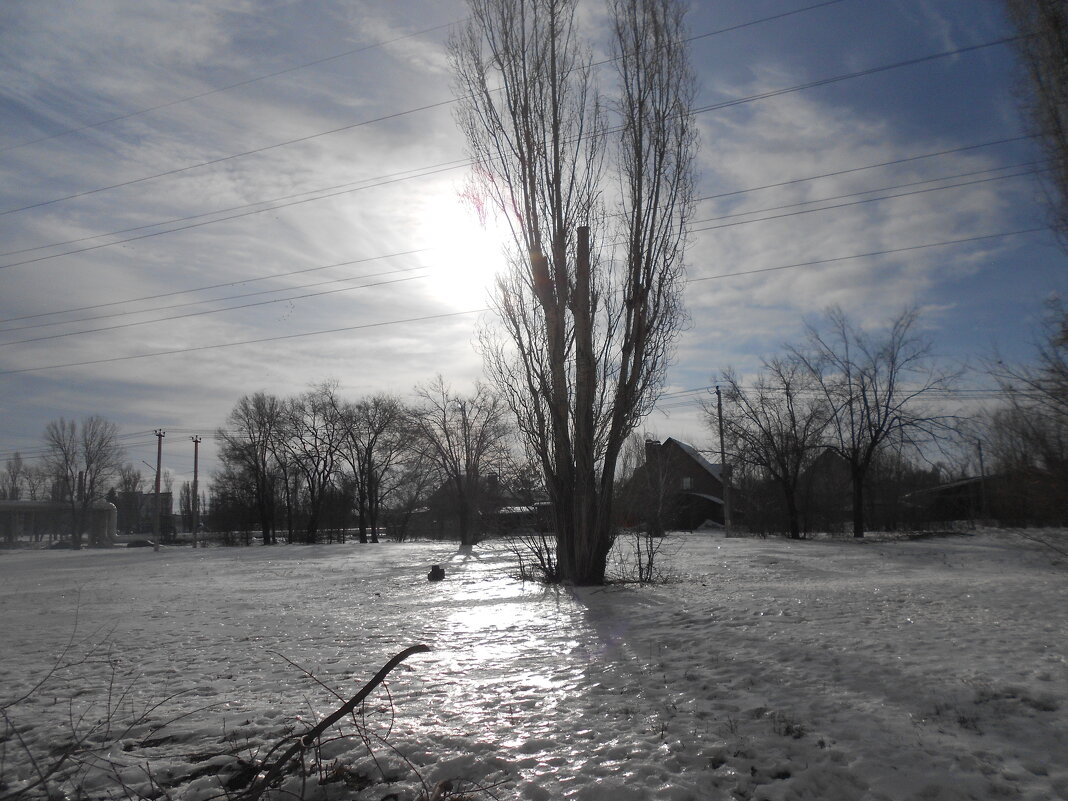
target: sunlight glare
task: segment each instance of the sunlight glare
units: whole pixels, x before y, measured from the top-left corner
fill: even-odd
[[[421,240],[434,249],[426,254],[425,263],[432,268],[429,280],[433,296],[453,308],[465,310],[483,307],[488,305],[495,275],[505,266],[505,249],[511,238],[506,226],[490,217],[483,224],[476,213],[458,197],[454,196],[435,205],[433,215],[423,215]]]

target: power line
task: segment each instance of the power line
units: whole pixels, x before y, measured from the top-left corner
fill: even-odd
[[[760,268],[697,278],[686,279],[687,284],[747,275],[805,267],[871,257],[974,242],[1046,231],[1043,226],[1020,230],[975,236],[939,242],[922,244],[829,258],[772,267]]]
[[[287,68],[257,75],[249,78],[202,92],[77,127],[68,129],[29,141],[0,147],[0,152],[9,151],[124,120],[248,85],[377,48],[451,27],[460,24],[470,18],[458,20],[345,51]],[[827,0],[812,5],[696,35],[683,39],[687,43],[697,41],[716,35],[740,30],[763,23],[781,19],[839,3],[846,0]],[[591,66],[596,66],[611,63],[617,59],[607,59]]]
[[[952,56],[1010,43],[1019,39],[1019,35],[1001,38],[980,44],[963,47],[871,68],[808,82],[791,87],[766,92],[742,98],[719,102],[692,110],[693,115],[730,107],[750,102],[776,97],[795,92],[824,86],[848,80],[872,75],[900,68],[917,65]]]
[[[72,367],[77,367],[186,353],[252,344],[256,344],[381,327],[390,325],[429,321],[492,311],[489,307],[470,310],[317,331],[261,338],[236,342],[220,343],[141,354],[4,371],[0,371],[0,375],[17,374]],[[939,242],[923,244],[786,265],[749,270],[700,278],[687,279],[687,284],[766,272],[797,268],[875,256],[974,242],[1043,231],[1043,227],[983,235]]]
[[[438,31],[456,24],[454,21],[390,39],[362,46],[287,68],[263,74],[209,90],[92,123],[87,124],[17,144],[0,147],[0,152],[12,150],[131,118],[161,109],[170,107],[297,71],[359,53],[378,48],[407,39]]]
[[[726,215],[689,221],[691,225],[748,215],[780,210],[819,203],[829,202],[868,194],[918,186],[967,177],[990,174],[1023,167],[1036,167],[1040,162],[1031,161],[982,170],[978,170],[899,184],[863,190],[832,196],[801,201],[758,209],[736,212]],[[1023,174],[1036,174],[1039,170],[1032,169]],[[934,188],[953,188],[952,186]],[[889,196],[897,197],[902,195]]]
[[[940,156],[954,154],[971,150],[1032,139],[1034,135],[1023,135],[1011,137],[901,158],[858,167],[843,169],[817,175],[797,178],[764,185],[715,194],[696,198],[694,202],[699,202],[759,191],[772,188],[778,188],[802,182],[843,175],[861,171],[889,166],[893,166],[905,163]]]
[[[309,195],[351,187],[360,183],[359,189],[372,188],[381,184],[369,183],[414,173],[411,177],[423,177],[427,171],[440,167],[448,168],[468,166],[472,163],[467,159],[459,159],[454,161],[346,183],[256,201],[249,203],[123,229],[97,233],[75,239],[50,243],[12,251],[0,252],[0,257],[9,256],[88,241],[95,239],[143,230],[251,208],[262,204],[275,203],[280,204],[258,211],[271,211],[288,206],[279,202]],[[889,166],[1003,144],[1032,139],[1031,134],[995,140],[834,171],[775,183],[695,198],[695,202],[711,200],[830,177]],[[126,239],[102,244],[96,247],[108,247],[130,241]],[[68,253],[51,255],[45,258],[54,258],[85,251],[73,250]],[[185,228],[177,228],[158,232],[154,235],[179,231]],[[211,222],[222,222],[232,218],[222,218]],[[15,266],[28,262],[17,262],[5,266]]]
[[[329,334],[342,333],[408,323],[423,322],[491,311],[488,307],[465,311],[444,313],[433,315],[357,325],[317,331],[267,337],[237,342],[220,343],[139,354],[54,365],[0,371],[0,375],[10,375],[73,367],[78,367],[187,353],[253,344],[257,344]]]
[[[280,202],[340,189],[350,189],[356,191],[395,182],[389,179],[409,177],[423,177],[429,174],[436,174],[438,167],[452,168],[471,165],[469,159],[459,159],[423,168],[416,168],[331,186],[314,189],[213,210],[107,232],[100,232],[70,240],[56,242],[10,251],[0,252],[0,257],[9,256],[89,241],[96,239],[158,227],[251,208],[268,203],[279,203],[281,204],[258,210],[252,213],[271,211],[293,204],[282,204]],[[132,240],[127,239],[103,244],[98,247],[106,247]],[[221,218],[210,222],[220,222],[244,215],[235,215],[235,217]],[[164,231],[159,231],[156,235],[184,229],[177,228]],[[53,254],[57,257],[70,254]],[[70,253],[84,252],[78,249]],[[320,198],[307,198],[311,200]]]
[[[78,253],[86,252],[127,242],[139,240],[177,231],[184,230],[251,215],[274,210],[288,206],[300,204],[361,190],[416,177],[423,177],[470,164],[466,159],[461,161],[445,162],[438,165],[433,165],[416,174],[377,183],[366,184],[355,189],[343,189],[339,191],[320,195],[274,206],[268,208],[251,210],[225,217],[199,222],[162,231],[153,232],[135,237],[131,237],[113,242],[105,243],[73,250],[63,253],[44,256],[14,262],[4,265],[0,265],[0,269],[29,264]],[[970,51],[1003,43],[1012,40],[1012,36],[993,42],[950,51],[946,51],[942,53],[885,66],[824,80],[801,85],[767,94],[757,95],[732,101],[728,105],[757,100],[802,89],[827,83],[877,72],[931,60],[962,52]],[[716,106],[710,106],[699,111],[705,111],[725,107],[722,103]],[[959,150],[981,147],[986,145],[973,145]],[[999,143],[1003,141],[1015,141],[1012,139],[1000,140],[992,144]],[[192,217],[179,219],[191,219],[201,215],[193,215]],[[886,164],[897,163],[905,160],[898,160]],[[393,175],[404,175],[403,171]],[[946,152],[956,152],[956,149]],[[57,202],[62,199],[48,202]],[[137,179],[139,181],[148,179]],[[370,181],[375,179],[366,179]],[[6,214],[11,212],[2,212]]]
[[[298,291],[304,289],[347,281],[366,279],[401,272],[409,272],[419,268],[402,268],[395,270],[361,276],[342,278],[294,287],[289,287],[188,302],[149,309],[141,309],[91,317],[42,323],[0,330],[0,334],[36,328],[77,323],[186,307],[207,302],[222,302],[278,292]],[[357,287],[353,287],[276,299],[259,303],[247,304],[166,317],[158,319],[78,331],[50,336],[31,338],[0,343],[0,347],[7,345],[22,344],[81,334],[92,333],[137,325],[143,325],[187,317],[236,310],[254,306],[302,299],[396,282],[388,281]],[[718,276],[688,279],[686,283],[710,280],[718,278],[773,271],[853,259],[876,255],[884,255],[922,248],[938,247],[977,241],[975,237],[882,251],[766,268]],[[254,278],[195,289],[184,290],[125,301],[118,301],[77,309],[28,315],[22,318],[12,318],[12,320],[54,315],[139,301],[188,293],[266,279]],[[1039,231],[1044,229],[1036,228],[984,236],[979,238],[995,238]],[[268,276],[270,278],[321,270],[327,267],[317,267]],[[356,262],[342,262],[347,264]],[[339,265],[326,265],[330,267]]]
[[[923,394],[941,398],[955,398],[988,399],[1023,394],[1015,391],[997,387],[976,387],[972,388],[942,388],[928,390]],[[709,385],[661,394],[656,405],[662,408],[681,408],[704,398],[684,398],[683,396],[704,393],[711,394],[717,387],[716,383]],[[738,384],[739,389],[748,392],[763,392],[784,393],[788,390],[781,386],[770,385],[762,387]],[[816,388],[803,389],[791,388],[792,393],[813,396],[823,396],[823,390]],[[1032,391],[1025,394],[1038,398],[1043,393]],[[668,399],[670,403],[660,406],[659,400]]]
[[[196,292],[228,287],[302,274],[342,266],[346,266],[378,260],[427,252],[431,248],[421,248],[397,252],[290,271],[246,278],[228,282],[187,289],[177,290],[118,301],[113,301],[49,312],[43,312],[0,320],[0,323],[4,323],[55,315],[80,312],[129,303],[140,302]],[[5,329],[8,331],[20,329]]]
[[[42,207],[118,188],[129,186],[159,178],[178,174],[202,167],[215,165],[231,160],[272,150],[369,125],[456,103],[455,97],[423,106],[393,113],[343,126],[329,130],[217,158],[164,171],[150,175],[47,200],[0,212],[0,216]]]
[[[1036,174],[1035,169],[1008,175],[983,178],[940,187],[933,187],[877,197],[863,199],[811,209],[805,209],[748,220],[741,220],[698,228],[689,228],[689,234],[703,232],[741,225],[781,219],[811,213],[838,209],[885,200],[918,195],[927,193],[1032,175]],[[725,215],[717,218],[709,218],[709,221],[726,219],[758,213],[762,210]]]
[[[373,278],[400,273],[412,272],[424,268],[416,267],[403,268],[356,276],[350,276],[295,286],[283,287],[214,298],[207,298],[142,309],[115,312],[108,314],[33,324],[5,329],[0,329],[0,334],[14,333],[18,331],[95,321],[170,310],[209,303],[218,303],[271,294],[300,291],[306,289]],[[285,302],[328,293],[313,293],[308,295],[294,296],[275,299],[272,303]],[[233,309],[245,308],[245,306],[237,306],[213,311],[227,311]],[[146,321],[157,322],[162,320]]]
[[[233,159],[256,154],[321,137],[455,103],[457,98],[450,99],[358,122],[321,132],[193,164],[114,184],[2,211],[1,216],[45,206],[192,170],[201,167],[214,165]],[[816,80],[793,86],[692,109],[691,114],[699,114],[835,83],[914,65],[1012,42],[1020,37],[1003,37],[986,43],[963,47],[867,69]]]
[[[0,265],[0,269],[24,265],[66,256],[95,250],[116,245],[189,229],[248,216],[289,206],[296,205],[365,189],[376,188],[386,184],[407,180],[454,169],[459,166],[466,166],[471,162],[465,161],[461,163],[451,162],[452,166],[448,166],[440,169],[371,184],[352,189],[347,189],[327,194],[262,209],[258,209],[229,216],[173,228],[163,231],[153,232],[138,236],[73,250],[58,254],[53,254],[14,262],[4,265]],[[691,233],[716,229],[732,225],[745,224],[795,215],[798,214],[837,208],[896,197],[900,197],[920,193],[969,185],[973,183],[981,183],[993,180],[1000,180],[1034,173],[1034,171],[1029,171],[1007,176],[1002,176],[976,181],[963,183],[948,187],[934,187],[934,188],[884,197],[868,199],[840,205],[802,211],[755,220],[744,221],[717,226],[712,226],[707,228],[691,229]],[[887,191],[884,189],[874,189],[852,194],[864,194],[877,191]],[[746,214],[760,213],[759,210],[726,216],[742,216]],[[942,180],[950,180],[950,177],[931,179],[922,183],[932,182]],[[828,199],[821,200],[805,201],[809,203],[824,202]],[[1011,169],[1016,167],[1007,166],[994,169]],[[28,249],[33,250],[51,246],[51,245]],[[726,219],[726,217],[720,218],[709,218],[709,220]],[[833,175],[839,173],[830,173],[826,175]],[[852,195],[844,195],[841,197],[848,197]],[[104,236],[109,234],[100,234],[99,236]],[[868,168],[855,168],[859,170]],[[826,176],[813,176],[817,178]],[[808,179],[796,179],[799,181]]]
[[[389,184],[426,176],[455,169],[459,166],[467,166],[470,162],[465,161],[461,164],[428,170],[414,175],[381,181],[352,189],[348,189],[282,204],[267,208],[253,210],[228,216],[177,227],[162,231],[153,232],[112,242],[81,248],[57,254],[53,254],[0,265],[0,269],[24,265],[113,246],[119,244],[146,239],[161,235],[205,226],[225,221],[241,218],[290,206],[297,205],[366,189],[376,188]]]
[[[262,306],[283,302],[288,302],[327,295],[406,282],[426,277],[421,275],[378,282],[351,287],[346,287],[284,298],[279,298],[217,309],[204,310],[173,315],[150,320],[122,323],[94,328],[4,342],[0,342],[0,347],[37,342],[140,326],[154,324],[162,322]]]

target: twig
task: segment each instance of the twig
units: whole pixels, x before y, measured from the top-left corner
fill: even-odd
[[[332,725],[350,713],[383,681],[392,670],[411,655],[432,650],[427,645],[416,645],[408,648],[392,657],[359,692],[348,701],[295,741],[277,761],[238,798],[242,801],[256,801],[281,775],[286,765],[295,757],[314,745],[315,741]]]
[[[327,685],[308,669],[290,659],[280,652],[268,650],[267,652],[278,657],[290,665],[303,673],[309,678],[336,697],[340,701],[344,702],[344,698],[335,690]]]

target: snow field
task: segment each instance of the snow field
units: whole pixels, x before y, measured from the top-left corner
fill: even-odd
[[[943,801],[1068,798],[1068,570],[1010,534],[989,533],[914,541],[803,541],[728,539],[699,533],[671,535],[665,552],[678,581],[653,587],[547,588],[511,579],[512,553],[492,542],[464,556],[450,544],[398,544],[194,550],[186,549],[3,553],[0,557],[0,699],[18,698],[50,669],[76,629],[73,655],[95,648],[89,661],[59,671],[31,698],[8,711],[22,739],[34,753],[57,752],[77,716],[147,719],[121,734],[94,771],[68,771],[60,785],[67,796],[120,797],[161,784],[175,800],[204,801],[220,793],[220,783],[287,733],[313,724],[351,695],[394,653],[421,641],[435,649],[408,659],[364,707],[368,744],[351,736],[325,738],[320,754],[328,776],[287,777],[281,789],[315,799],[416,798],[443,778],[482,784],[499,799],[827,801]],[[32,773],[17,738],[7,735],[0,763],[9,786]],[[425,572],[437,562],[449,572],[445,582],[429,584]]]

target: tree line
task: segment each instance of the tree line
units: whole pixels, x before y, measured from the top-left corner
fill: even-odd
[[[335,536],[330,532],[354,528],[361,543],[377,542],[386,523],[395,535],[404,532],[413,513],[436,491],[446,496],[455,515],[456,533],[463,545],[471,545],[479,538],[480,500],[488,480],[511,474],[514,461],[509,439],[512,433],[501,398],[479,382],[470,393],[455,393],[441,376],[415,389],[415,403],[405,403],[395,395],[379,394],[351,400],[340,397],[335,386],[325,382],[296,396],[281,398],[262,392],[240,398],[217,435],[223,467],[212,481],[209,520],[220,530],[248,530],[254,522],[265,545],[276,543],[281,531],[292,542],[314,542]]]
[[[286,541],[311,543],[331,540],[353,527],[361,542],[377,542],[387,521],[394,534],[402,533],[413,513],[435,494],[441,494],[462,545],[471,545],[479,539],[481,515],[487,484],[501,485],[532,502],[533,482],[515,454],[504,401],[481,382],[468,393],[455,392],[441,376],[416,387],[412,403],[387,393],[346,400],[332,383],[321,383],[297,395],[281,398],[263,391],[240,397],[217,434],[220,467],[210,479],[204,516],[209,529],[225,533],[230,542],[249,542],[254,528],[265,545]],[[79,422],[63,419],[48,423],[44,432],[45,455],[38,464],[28,465],[18,453],[6,461],[0,499],[55,501],[68,506],[65,526],[74,546],[80,547],[90,511],[98,503],[140,492],[144,484],[141,472],[127,461],[116,424],[94,414]],[[191,488],[187,481],[180,490],[180,508],[185,513],[192,507]]]
[[[992,354],[984,371],[999,387],[999,401],[965,411],[960,370],[947,370],[935,356],[915,310],[905,310],[881,327],[863,329],[838,308],[807,325],[803,339],[764,359],[757,372],[744,376],[729,368],[717,377],[722,403],[704,403],[709,441],[718,441],[731,471],[736,530],[801,535],[849,526],[856,537],[870,528],[897,529],[936,523],[946,515],[1024,525],[1065,525],[1068,521],[1068,319],[1062,302],[1052,300],[1032,362],[1011,367]],[[470,546],[483,537],[487,510],[504,502],[548,508],[551,498],[536,455],[530,452],[504,397],[485,383],[458,393],[441,376],[417,387],[408,400],[384,393],[345,399],[335,384],[321,383],[293,396],[280,397],[261,391],[240,397],[217,432],[220,467],[210,479],[202,520],[231,543],[261,543],[334,541],[352,531],[362,544],[378,542],[384,531],[402,538],[435,499],[450,523],[434,530]],[[93,415],[78,423],[62,419],[49,423],[43,433],[46,457],[30,464],[18,454],[7,460],[0,484],[0,498],[61,501],[68,505],[69,535],[79,545],[92,504],[143,488],[142,472],[126,461],[116,424]],[[644,458],[642,448],[625,448],[614,496],[629,493],[627,479]],[[950,510],[931,511],[935,494],[957,484],[960,489]],[[189,482],[181,486],[178,505],[188,524],[192,502]],[[555,530],[552,519],[535,521],[531,514],[524,524]]]
[[[857,538],[869,528],[896,529],[954,519],[983,519],[1021,525],[1066,525],[1068,518],[1068,317],[1060,301],[1050,302],[1042,339],[1031,363],[1011,368],[993,354],[978,375],[994,379],[999,400],[976,407],[961,386],[965,371],[948,369],[934,356],[931,341],[920,333],[918,311],[908,308],[880,328],[864,329],[835,307],[819,321],[807,324],[804,339],[765,359],[756,374],[742,379],[732,368],[721,373],[722,404],[705,403],[705,416],[712,427],[722,426],[721,447],[733,467],[743,524],[753,531],[781,531],[796,539],[806,532],[833,530],[847,521]]]

